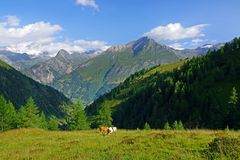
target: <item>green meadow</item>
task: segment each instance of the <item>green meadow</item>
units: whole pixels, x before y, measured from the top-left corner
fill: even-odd
[[[99,160],[104,159],[110,160],[141,159],[164,159],[171,160],[192,159],[196,160],[207,159],[239,159],[240,150],[239,146],[240,132],[234,131],[221,131],[199,130],[187,130],[183,131],[167,130],[133,130],[129,131],[125,130],[121,130],[111,135],[103,135],[98,132],[98,130],[80,131],[47,131],[39,129],[18,129],[0,133],[0,159],[4,160],[33,159],[51,159],[55,160],[68,159],[77,159],[86,160],[95,159]]]

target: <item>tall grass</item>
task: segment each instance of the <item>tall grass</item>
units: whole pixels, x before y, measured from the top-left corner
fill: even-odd
[[[167,131],[159,130],[149,130],[145,131],[137,130],[128,131],[124,130],[119,130],[116,134],[108,135],[102,135],[97,130],[65,132],[59,131],[47,131],[36,129],[19,129],[0,133],[0,159],[4,160],[7,159],[51,159],[55,160],[64,159],[81,159],[85,160],[96,159],[112,159],[116,160],[129,159],[169,159],[173,160],[186,159],[207,159],[203,151],[207,149],[208,145],[214,138],[221,137],[240,138],[240,132],[227,131],[192,130],[178,131],[171,130]]]

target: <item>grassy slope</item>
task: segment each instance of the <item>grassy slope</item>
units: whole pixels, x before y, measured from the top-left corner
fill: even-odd
[[[8,70],[12,69],[13,68],[6,63],[0,60],[0,67]]]
[[[157,67],[150,70],[143,75],[143,78],[149,77],[151,75],[156,73],[157,72],[161,72],[161,73],[169,71],[173,71],[171,70],[178,68],[184,64],[185,61],[186,63],[186,60],[181,60],[183,61],[178,61],[178,62],[165,65],[161,65]]]
[[[69,132],[47,131],[35,129],[21,129],[19,130],[14,130],[2,133],[0,133],[0,156],[2,160],[7,159],[76,159],[82,159],[84,160],[93,159],[166,159],[176,160],[183,159],[206,159],[203,151],[208,147],[208,143],[217,137],[230,137],[235,138],[240,137],[240,132],[209,131],[203,130],[181,131],[164,131],[160,130],[146,131],[126,131],[124,130],[118,131],[116,135],[104,136],[100,134],[96,130],[76,132]]]
[[[148,77],[156,73],[156,72],[160,72],[161,73],[171,71],[183,65],[187,60],[183,60],[173,63],[164,65],[160,65],[151,69],[142,75],[136,77],[132,80],[131,80],[130,84],[121,89],[121,92],[115,96],[118,96],[114,99],[108,99],[110,98],[105,99],[103,103],[99,102],[101,103],[101,106],[108,106],[112,108],[125,101],[134,94],[128,94],[133,90],[139,90],[143,87],[142,83],[146,81],[147,83],[149,79],[150,80]],[[92,111],[96,111],[95,108],[97,106],[92,106],[91,108],[87,108],[87,113],[91,113],[91,109]],[[98,103],[98,100],[95,102]]]

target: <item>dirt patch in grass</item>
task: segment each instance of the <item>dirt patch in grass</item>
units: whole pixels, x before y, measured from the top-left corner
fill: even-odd
[[[29,151],[29,155],[30,154],[40,153],[44,151],[44,149],[42,148],[37,148],[36,149],[32,149]]]
[[[80,141],[74,140],[75,141],[70,141],[69,144],[71,145],[76,144],[80,144]]]

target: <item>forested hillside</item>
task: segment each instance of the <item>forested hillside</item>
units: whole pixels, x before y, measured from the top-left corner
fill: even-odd
[[[240,39],[235,38],[232,42],[225,44],[225,46],[216,51],[211,51],[205,56],[186,60],[181,67],[171,67],[175,70],[163,72],[155,68],[149,71],[142,71],[132,76],[109,93],[101,97],[91,105],[86,108],[86,112],[92,121],[92,126],[100,125],[109,122],[121,128],[142,128],[146,122],[153,128],[162,128],[166,122],[173,123],[175,120],[182,121],[186,128],[211,128],[218,129],[227,127],[236,129],[240,129],[240,106],[238,96],[240,88]]]
[[[58,117],[62,115],[62,112],[59,107],[61,104],[70,102],[70,100],[63,95],[63,94],[52,88],[41,84],[27,77],[16,70],[4,62],[0,61],[0,95],[4,96],[7,100],[12,102],[16,109],[19,109],[21,105],[25,104],[28,98],[31,97],[35,100],[37,105],[39,106],[39,110],[44,112],[47,115],[53,115],[58,116]]]

